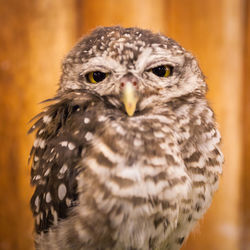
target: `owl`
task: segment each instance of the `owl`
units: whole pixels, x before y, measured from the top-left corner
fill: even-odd
[[[196,223],[210,206],[213,195],[218,186],[219,176],[222,172],[223,156],[219,147],[220,135],[217,129],[213,112],[209,106],[205,96],[207,89],[204,77],[194,56],[173,40],[163,35],[139,28],[99,27],[89,35],[80,40],[63,61],[59,88],[55,97],[46,101],[48,106],[35,119],[34,124],[29,132],[36,131],[36,138],[30,153],[31,169],[31,184],[36,188],[30,201],[35,223],[35,249],[46,250],[70,250],[175,250],[179,249]]]

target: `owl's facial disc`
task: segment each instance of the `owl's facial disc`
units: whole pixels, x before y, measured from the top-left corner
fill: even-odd
[[[63,74],[61,79],[60,92],[65,90],[84,89],[95,93],[101,96],[116,98],[116,107],[123,112],[126,112],[128,116],[139,115],[149,111],[156,110],[160,106],[165,107],[166,103],[191,93],[196,93],[198,97],[206,93],[206,84],[202,73],[194,57],[173,40],[160,34],[155,34],[149,31],[136,28],[131,28],[111,27],[109,28],[100,28],[94,31],[88,36],[81,40],[69,54],[66,58],[63,65]]]

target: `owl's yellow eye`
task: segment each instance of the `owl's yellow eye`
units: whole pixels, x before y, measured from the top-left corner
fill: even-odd
[[[171,75],[172,75],[173,67],[168,65],[162,65],[151,69],[152,73],[153,73],[158,76],[161,77],[167,77]]]
[[[108,73],[106,73],[99,71],[93,71],[95,72],[90,72],[86,74],[86,78],[89,83],[97,83],[102,81],[107,77]]]

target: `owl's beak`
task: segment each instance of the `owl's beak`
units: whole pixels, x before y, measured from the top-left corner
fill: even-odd
[[[129,81],[125,83],[123,87],[122,85],[122,92],[121,99],[125,107],[126,113],[127,111],[128,116],[133,116],[134,113],[136,109],[136,105],[138,100],[138,97],[136,89],[134,85]]]

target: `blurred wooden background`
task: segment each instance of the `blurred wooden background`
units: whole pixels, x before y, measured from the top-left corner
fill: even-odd
[[[206,76],[210,91],[208,97],[216,113],[223,140],[223,149],[225,156],[224,174],[221,179],[220,187],[210,209],[186,243],[183,250],[250,250],[250,115],[250,2],[246,0],[102,0],[7,0],[0,0],[0,143],[1,147],[0,154],[0,249],[9,250],[33,249],[32,234],[33,221],[29,207],[29,201],[32,191],[29,182],[29,170],[27,160],[33,137],[26,135],[29,119],[41,110],[39,102],[54,95],[60,75],[60,63],[62,59],[79,38],[97,26],[120,24],[124,26],[138,26],[151,29],[156,32],[160,31],[173,38],[196,55]]]

